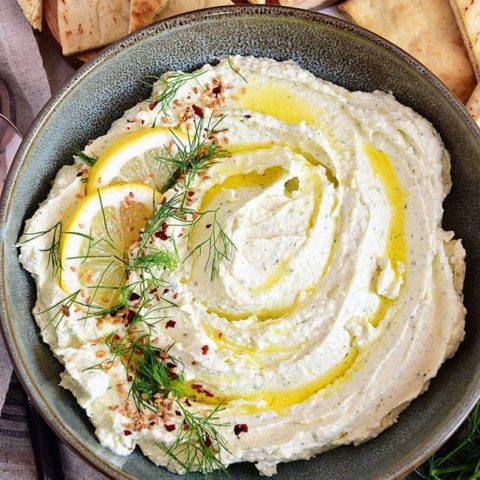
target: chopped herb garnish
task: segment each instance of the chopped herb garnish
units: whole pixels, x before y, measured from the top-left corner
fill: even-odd
[[[228,55],[227,60],[230,67],[233,71],[235,73],[241,77],[245,83],[248,83],[247,79],[240,73],[239,69],[234,66],[230,55]]]
[[[203,215],[209,213],[213,215],[209,229],[209,235],[200,244],[196,245],[190,253],[189,256],[201,251],[204,246],[209,249],[204,269],[211,268],[210,279],[212,282],[218,276],[220,263],[222,259],[230,260],[231,252],[236,249],[235,245],[225,232],[217,217],[218,209],[212,211],[202,212]]]
[[[185,238],[191,243],[194,229],[208,216],[207,238],[191,248],[187,257],[208,248],[205,266],[211,269],[211,281],[217,277],[221,259],[229,259],[230,253],[235,247],[223,229],[216,209],[200,211],[191,207],[193,193],[190,189],[196,177],[221,159],[231,155],[218,144],[217,135],[223,131],[219,126],[224,117],[214,119],[212,114],[209,119],[197,115],[193,120],[193,129],[187,130],[185,142],[171,129],[175,149],[155,158],[171,168],[171,178],[168,187],[177,189],[158,206],[153,198],[154,212],[141,231],[134,253],[128,251],[117,252],[114,231],[110,232],[100,190],[97,191],[105,233],[102,238],[94,238],[93,233],[67,232],[62,234],[81,235],[85,240],[81,255],[68,258],[80,260],[82,264],[89,259],[103,262],[102,272],[97,272],[95,284],[86,286],[61,300],[39,315],[50,312],[51,321],[56,325],[71,314],[71,308],[76,311],[76,318],[80,320],[114,318],[122,327],[106,335],[103,340],[110,353],[106,358],[85,370],[110,369],[116,359],[124,366],[130,386],[128,396],[140,413],[146,410],[154,414],[174,407],[177,418],[175,423],[163,423],[168,432],[178,431],[173,443],[160,445],[167,457],[187,472],[193,470],[207,473],[219,468],[229,475],[221,460],[221,451],[227,451],[227,444],[218,429],[227,425],[219,421],[221,405],[202,413],[192,410],[187,395],[188,389],[183,376],[183,364],[172,355],[169,348],[162,348],[151,341],[158,322],[168,319],[167,310],[176,306],[177,293],[166,295],[173,287],[162,278],[164,272],[177,270],[180,260],[175,241],[168,228],[187,227]],[[194,74],[173,73],[162,79],[164,90],[150,103],[155,107],[158,103],[165,114],[178,89],[187,82],[200,76],[202,72]],[[63,229],[59,223],[48,230],[31,235],[33,239],[50,232],[53,238],[49,253],[49,261],[57,270],[61,268],[59,247]],[[124,270],[125,281],[135,280],[118,286],[106,285],[107,274],[120,263]],[[97,159],[77,150],[75,156],[92,167]],[[167,323],[171,327],[176,323],[170,318]],[[124,435],[131,435],[133,431],[127,428]],[[108,246],[103,254],[102,241]],[[108,300],[113,294],[111,307]],[[159,246],[158,239],[164,242]],[[98,296],[103,302],[96,301]]]
[[[152,268],[161,268],[166,269],[171,271],[175,270],[178,266],[178,259],[174,257],[171,253],[166,250],[159,250],[152,253],[147,254],[142,256],[138,256],[132,260],[129,264],[128,268],[135,270],[146,270],[151,273]]]
[[[73,155],[78,158],[83,162],[90,167],[93,167],[98,159],[98,157],[94,155],[88,155],[85,153],[79,148],[78,148],[74,151]]]
[[[24,235],[29,238],[18,243],[20,244],[24,244],[51,233],[50,245],[44,249],[39,250],[43,252],[48,252],[47,268],[51,268],[52,272],[52,277],[54,277],[63,270],[60,253],[60,243],[62,235],[62,222],[59,221],[47,230],[36,232],[25,232]]]
[[[408,478],[412,479],[419,477],[426,480],[476,480],[480,479],[480,401],[470,414],[464,425],[455,435],[452,440],[435,454],[421,467],[416,470],[416,477],[412,475]]]
[[[159,95],[151,100],[151,105],[159,105],[160,109],[164,115],[168,116],[168,109],[172,101],[180,88],[188,82],[194,80],[198,82],[198,78],[205,73],[204,70],[203,72],[189,73],[177,72],[173,72],[158,79],[163,83],[163,90]]]
[[[222,410],[222,406],[218,405],[210,411],[199,413],[188,410],[181,402],[177,401],[176,405],[183,416],[183,423],[173,444],[169,445],[159,444],[166,455],[186,472],[195,471],[199,471],[205,475],[216,469],[220,469],[228,478],[232,477],[221,460],[220,455],[222,451],[230,452],[229,451],[224,438],[219,431],[219,428],[229,426],[229,423],[222,423],[219,418],[218,413]]]

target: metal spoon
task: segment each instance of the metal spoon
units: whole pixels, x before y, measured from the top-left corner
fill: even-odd
[[[56,436],[38,413],[25,392],[22,389],[31,441],[34,454],[38,478],[40,480],[62,480],[63,476]],[[0,193],[2,189],[10,166],[22,140],[21,134],[12,122],[0,113]]]

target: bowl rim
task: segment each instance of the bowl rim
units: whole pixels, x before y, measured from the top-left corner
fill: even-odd
[[[136,480],[136,477],[100,457],[90,448],[86,449],[74,431],[62,424],[29,371],[14,337],[6,298],[7,282],[5,274],[5,255],[4,228],[10,209],[11,196],[15,189],[16,180],[22,173],[24,160],[36,138],[41,132],[55,108],[84,77],[132,44],[178,26],[179,22],[183,25],[198,23],[211,18],[235,17],[239,14],[252,17],[269,15],[294,18],[308,22],[324,24],[353,34],[382,48],[408,64],[427,79],[447,100],[459,113],[480,144],[480,130],[462,103],[448,88],[445,84],[426,67],[404,50],[387,40],[366,29],[345,20],[315,11],[275,5],[233,5],[201,9],[177,15],[155,23],[129,34],[103,49],[100,53],[80,67],[47,102],[30,126],[16,154],[6,178],[0,201],[0,223],[3,227],[0,237],[0,329],[15,371],[20,382],[37,410],[60,439],[85,461],[102,473],[115,480]],[[419,445],[408,455],[390,467],[373,476],[371,480],[403,478],[421,464],[444,444],[465,419],[480,398],[480,373],[470,384],[462,400],[437,429],[430,433],[430,437]]]

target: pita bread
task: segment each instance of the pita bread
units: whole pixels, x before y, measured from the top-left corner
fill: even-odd
[[[19,5],[22,9],[24,15],[33,28],[40,30],[42,29],[42,10],[43,6],[42,4],[42,0],[17,0]]]
[[[60,41],[64,55],[70,55],[106,45],[127,34],[129,30],[129,24],[130,4],[129,0],[59,0],[57,15]]]
[[[469,112],[477,123],[480,125],[480,84],[477,85],[467,103],[466,107]]]
[[[130,7],[130,22],[129,31],[132,32],[157,21],[160,12],[167,6],[168,0],[131,0]]]
[[[461,32],[478,81],[480,81],[480,0],[450,0],[451,5]]]
[[[408,52],[429,68],[465,103],[468,99],[476,83],[474,73],[448,0],[348,0],[339,6],[342,11],[356,23],[388,39]]]
[[[230,5],[234,5],[233,1],[227,0],[169,0],[166,8],[160,12],[157,20],[160,20],[168,18],[172,16],[187,12],[204,8],[219,6]]]

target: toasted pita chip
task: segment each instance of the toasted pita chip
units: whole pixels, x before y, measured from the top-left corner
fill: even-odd
[[[430,69],[465,103],[468,99],[476,83],[474,73],[448,0],[348,0],[340,5],[340,9],[351,19],[356,23],[386,38],[407,51]]]
[[[58,4],[58,10],[57,14],[60,40],[63,54],[68,55],[100,47],[112,42],[127,34],[129,30],[129,24],[130,4],[129,0],[60,0]]]
[[[161,12],[168,5],[168,0],[131,0],[130,7],[130,22],[129,31],[132,32],[157,21]]]
[[[478,81],[480,81],[480,0],[450,0],[451,5],[461,32]]]
[[[16,0],[22,9],[24,15],[33,28],[40,30],[42,29],[42,9],[43,7],[42,0]]]
[[[166,8],[162,11],[160,13],[157,20],[168,18],[172,16],[191,11],[199,9],[213,7],[218,6],[231,5],[235,4],[229,0],[194,0],[196,1],[188,0],[169,0]]]
[[[480,84],[477,85],[468,101],[466,105],[467,109],[472,116],[476,122],[480,124]]]

